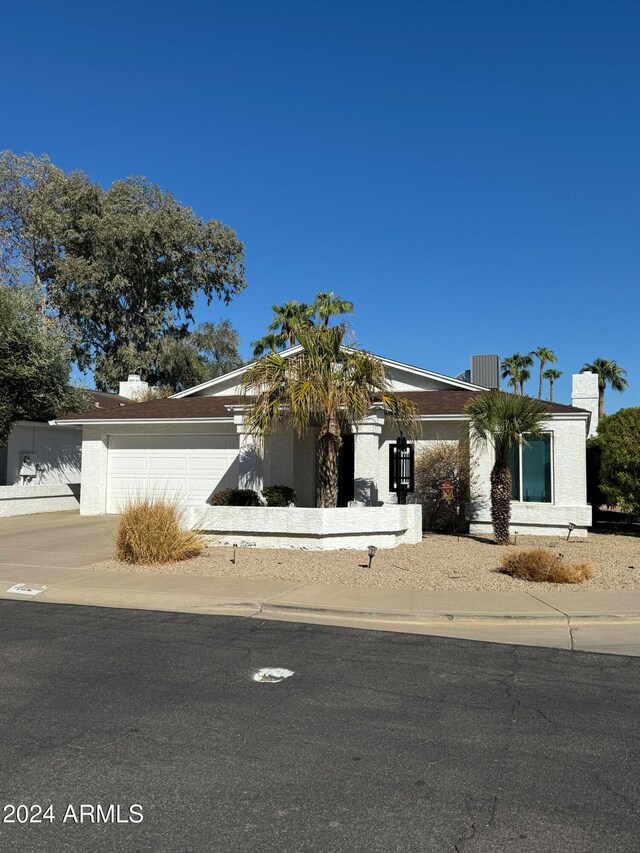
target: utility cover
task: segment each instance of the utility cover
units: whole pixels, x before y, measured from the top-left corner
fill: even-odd
[[[253,674],[253,680],[262,683],[276,683],[280,682],[294,674],[294,672],[288,669],[282,668],[264,668],[257,671]]]
[[[48,587],[45,585],[38,585],[34,584],[18,583],[7,590],[8,593],[20,594],[30,596],[36,596],[43,592]]]

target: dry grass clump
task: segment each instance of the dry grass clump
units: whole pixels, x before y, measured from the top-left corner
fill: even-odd
[[[129,501],[121,512],[115,534],[116,559],[132,564],[157,564],[183,560],[202,554],[205,545],[195,531],[184,529],[181,523],[178,507],[168,500],[139,497]]]
[[[512,550],[504,554],[502,558],[501,569],[503,573],[523,580],[535,582],[563,583],[574,584],[581,583],[591,578],[595,570],[593,564],[585,562],[573,562],[565,561],[562,556],[541,548],[536,548],[529,550]]]

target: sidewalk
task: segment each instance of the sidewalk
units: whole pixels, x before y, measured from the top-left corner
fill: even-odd
[[[417,591],[309,584],[216,577],[89,571],[82,568],[0,563],[0,598],[25,601],[236,616],[403,632],[582,651],[593,651],[640,656],[640,593],[623,591],[542,591],[533,586],[530,592]],[[31,585],[35,595],[9,591],[15,584]]]

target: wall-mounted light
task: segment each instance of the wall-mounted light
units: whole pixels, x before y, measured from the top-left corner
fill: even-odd
[[[409,443],[401,433],[394,443],[389,446],[389,491],[397,494],[398,504],[406,504],[406,498],[407,494],[414,491],[414,445]]]

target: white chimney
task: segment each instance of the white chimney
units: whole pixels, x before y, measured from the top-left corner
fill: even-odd
[[[149,386],[147,382],[142,380],[138,374],[129,374],[127,381],[121,381],[119,384],[119,395],[132,400],[139,400],[148,393]]]
[[[586,409],[591,412],[591,416],[587,438],[591,438],[597,434],[599,397],[598,374],[587,371],[572,375],[572,405],[579,408]]]

